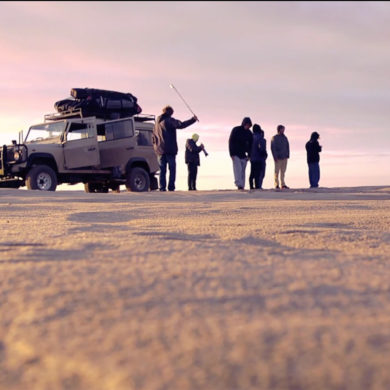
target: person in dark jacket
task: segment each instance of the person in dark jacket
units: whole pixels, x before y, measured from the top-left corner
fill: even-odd
[[[251,119],[249,117],[245,117],[242,122],[241,126],[237,126],[232,129],[229,139],[229,152],[233,162],[233,170],[234,172],[235,184],[239,190],[244,189],[245,183],[245,173],[246,165],[250,155],[252,143],[252,133],[250,129],[252,125]]]
[[[271,144],[271,149],[275,164],[275,177],[274,175],[275,187],[276,189],[280,189],[279,182],[279,174],[280,172],[281,188],[286,189],[290,188],[285,184],[285,174],[287,166],[287,161],[290,157],[290,153],[289,142],[287,138],[284,134],[285,128],[283,125],[278,125],[277,130],[277,134],[272,137]]]
[[[253,124],[253,138],[252,147],[250,155],[251,169],[249,180],[250,189],[262,189],[262,185],[265,174],[266,164],[266,160],[268,155],[266,149],[266,141],[264,138],[264,132],[258,124]]]
[[[188,166],[188,189],[189,191],[193,190],[197,190],[196,186],[196,182],[198,166],[200,166],[200,159],[199,154],[204,148],[203,144],[199,145],[201,146],[195,145],[199,138],[199,134],[193,134],[191,139],[187,139],[185,147],[186,147],[185,154],[185,162]]]
[[[306,143],[307,159],[308,166],[309,172],[309,176],[310,188],[317,188],[320,178],[320,169],[319,165],[320,157],[319,153],[322,151],[322,147],[319,144],[318,140],[320,136],[317,132],[312,132],[310,140]]]
[[[178,152],[177,137],[176,129],[183,129],[191,125],[199,119],[195,115],[189,120],[182,122],[172,117],[174,111],[171,106],[167,106],[163,109],[162,114],[156,120],[153,133],[153,146],[158,160],[160,171],[160,191],[166,191],[166,179],[167,163],[169,167],[169,176],[168,191],[175,191],[176,167],[176,156]]]

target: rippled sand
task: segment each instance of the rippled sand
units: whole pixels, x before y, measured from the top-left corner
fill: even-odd
[[[361,390],[390,389],[390,187],[362,187],[276,192],[272,191],[254,192],[219,191],[205,192],[90,194],[74,191],[50,193],[0,189],[0,222],[2,227],[0,239],[0,389],[172,390],[323,389]]]

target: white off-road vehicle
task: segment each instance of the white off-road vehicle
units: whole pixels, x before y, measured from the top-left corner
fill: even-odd
[[[112,120],[106,120],[93,117],[83,117],[81,112],[74,111],[45,115],[43,123],[31,126],[24,138],[22,131],[19,135],[19,142],[12,141],[12,145],[4,145],[0,150],[0,186],[18,188],[25,185],[31,190],[54,191],[58,184],[67,183],[71,184],[84,183],[86,192],[99,192],[118,191],[121,184],[124,184],[129,191],[143,191],[154,190],[158,188],[156,174],[159,168],[152,144],[152,134],[155,120],[154,116],[140,115]]]

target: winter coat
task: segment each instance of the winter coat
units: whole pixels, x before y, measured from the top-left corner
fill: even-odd
[[[231,157],[236,156],[243,160],[248,156],[246,155],[250,156],[251,149],[252,143],[252,133],[250,130],[246,130],[243,126],[237,126],[232,129],[229,139],[229,152]]]
[[[268,155],[266,149],[266,141],[262,135],[257,133],[256,133],[254,134],[253,135],[253,139],[250,157],[251,162],[257,162],[264,161],[266,160]]]
[[[276,160],[280,160],[287,159],[290,157],[290,153],[289,144],[287,137],[283,134],[277,134],[272,137],[271,144],[271,149],[273,157]]]
[[[322,148],[319,144],[318,140],[311,140],[306,143],[307,158],[307,162],[310,163],[317,163],[320,161],[320,157],[319,153],[321,152]]]
[[[200,165],[200,160],[199,153],[201,152],[202,148],[202,147],[196,145],[195,141],[192,139],[187,139],[186,143],[185,158],[185,163],[188,164],[190,163],[195,164],[198,166]]]
[[[153,144],[155,152],[158,155],[168,154],[172,155],[176,155],[178,151],[177,138],[176,130],[185,128],[196,122],[196,119],[192,118],[186,121],[182,122],[164,114],[163,114],[157,118],[154,128],[153,135]]]

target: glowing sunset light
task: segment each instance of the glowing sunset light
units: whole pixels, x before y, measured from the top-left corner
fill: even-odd
[[[54,110],[55,101],[67,98],[72,87],[90,87],[130,92],[137,96],[144,113],[158,115],[166,104],[173,105],[177,119],[186,120],[192,115],[168,85],[174,83],[201,121],[178,133],[178,190],[185,190],[184,146],[186,138],[198,132],[210,155],[202,156],[198,179],[199,189],[234,188],[232,167],[227,145],[231,129],[247,115],[264,129],[268,147],[278,124],[285,124],[292,151],[287,170],[286,179],[291,187],[308,187],[304,145],[312,131],[319,131],[323,148],[321,159],[321,186],[381,185],[390,183],[389,127],[390,85],[390,54],[388,47],[390,5],[385,3],[353,2],[322,3],[296,2],[287,3],[257,2],[187,2],[183,3],[133,2],[69,2],[1,2],[0,7],[1,82],[0,87],[0,143],[5,144],[16,138],[18,131],[43,120],[43,115]],[[264,186],[272,187],[273,163],[270,149]]]

